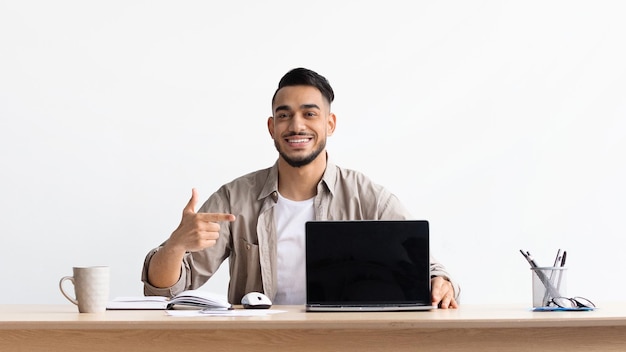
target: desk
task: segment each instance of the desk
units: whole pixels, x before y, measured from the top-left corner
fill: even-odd
[[[566,351],[626,351],[626,303],[606,305],[593,312],[532,312],[524,305],[485,306],[477,305],[462,305],[459,309],[422,312],[350,313],[305,313],[302,306],[280,306],[274,307],[288,312],[261,317],[169,317],[162,311],[109,311],[98,314],[79,314],[74,305],[0,305],[0,351],[194,351],[198,350],[213,351],[364,351]]]

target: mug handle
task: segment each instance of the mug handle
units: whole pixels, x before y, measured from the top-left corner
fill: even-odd
[[[64,296],[72,303],[76,305],[78,305],[78,302],[76,298],[72,297],[65,292],[63,286],[63,282],[67,280],[71,281],[73,285],[75,285],[74,278],[75,277],[70,276],[66,276],[62,278],[61,279],[59,283],[59,287],[63,296]]]

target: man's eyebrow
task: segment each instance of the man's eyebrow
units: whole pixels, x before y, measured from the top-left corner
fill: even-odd
[[[320,108],[317,104],[311,103],[313,104],[302,104],[300,107],[300,109],[320,109]],[[275,112],[282,111],[291,111],[292,109],[290,106],[286,105],[280,105],[282,106],[278,106],[275,108]]]
[[[310,109],[314,108],[316,109],[320,109],[320,107],[316,104],[303,104],[302,106],[301,104],[301,109]]]
[[[291,108],[287,105],[280,105],[282,106],[278,106],[275,108],[275,112],[277,112],[283,110],[287,111],[291,111]]]

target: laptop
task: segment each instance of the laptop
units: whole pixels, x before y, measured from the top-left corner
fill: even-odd
[[[435,309],[431,302],[430,293],[429,225],[427,220],[359,220],[355,221],[311,221],[306,223],[306,311],[394,311]]]

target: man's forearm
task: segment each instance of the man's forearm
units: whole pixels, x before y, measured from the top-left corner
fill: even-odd
[[[174,250],[165,245],[160,250],[156,252],[150,260],[148,271],[148,280],[151,285],[155,287],[162,288],[171,287],[180,279],[182,262],[185,252]]]

